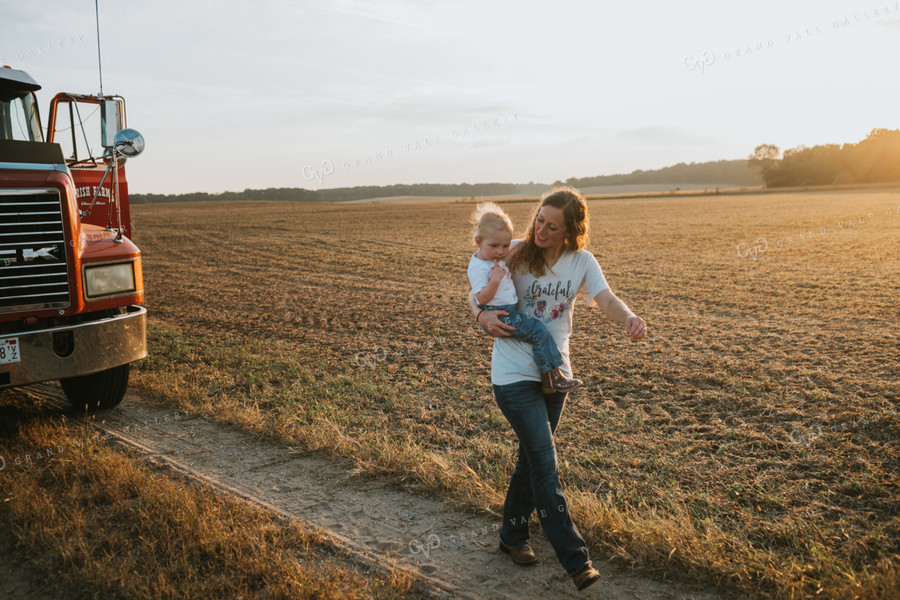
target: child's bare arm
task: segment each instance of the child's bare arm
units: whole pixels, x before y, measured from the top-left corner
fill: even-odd
[[[488,282],[480,291],[475,294],[476,299],[480,305],[486,305],[496,294],[500,284],[506,273],[502,267],[495,265],[491,270],[490,278]]]

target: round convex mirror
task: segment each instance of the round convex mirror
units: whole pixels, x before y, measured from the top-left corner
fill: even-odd
[[[114,142],[114,146],[118,152],[127,157],[133,157],[138,155],[144,150],[145,144],[143,136],[137,131],[133,129],[123,129],[116,134]]]

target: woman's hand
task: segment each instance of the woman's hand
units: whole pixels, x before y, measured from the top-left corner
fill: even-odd
[[[613,320],[625,324],[625,332],[632,341],[638,341],[642,339],[646,336],[647,326],[645,320],[633,314],[628,306],[613,293],[610,289],[606,289],[597,294],[594,299],[604,313]]]
[[[470,291],[468,298],[468,302],[476,321],[486,329],[488,333],[496,337],[509,337],[515,328],[502,322],[498,319],[498,315],[505,316],[510,313],[502,310],[490,311],[480,309],[475,294]]]
[[[483,326],[489,334],[495,337],[509,337],[516,328],[499,320],[498,316],[505,316],[510,313],[502,310],[490,311],[486,310],[479,313],[477,319],[479,324]]]
[[[647,329],[646,322],[641,318],[631,313],[626,319],[625,324],[625,329],[626,333],[632,341],[638,341],[642,339],[646,336]]]

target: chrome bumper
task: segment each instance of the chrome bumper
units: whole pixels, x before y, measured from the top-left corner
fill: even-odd
[[[18,342],[20,361],[8,364],[0,364],[0,389],[38,382],[91,374],[134,361],[147,356],[146,329],[146,309],[140,306],[129,306],[125,314],[76,324],[0,336],[0,340],[16,338]]]

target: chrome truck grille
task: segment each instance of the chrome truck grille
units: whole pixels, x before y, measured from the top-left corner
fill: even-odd
[[[0,188],[0,313],[63,308],[70,305],[64,228],[60,195],[56,189],[36,189],[20,190]]]

